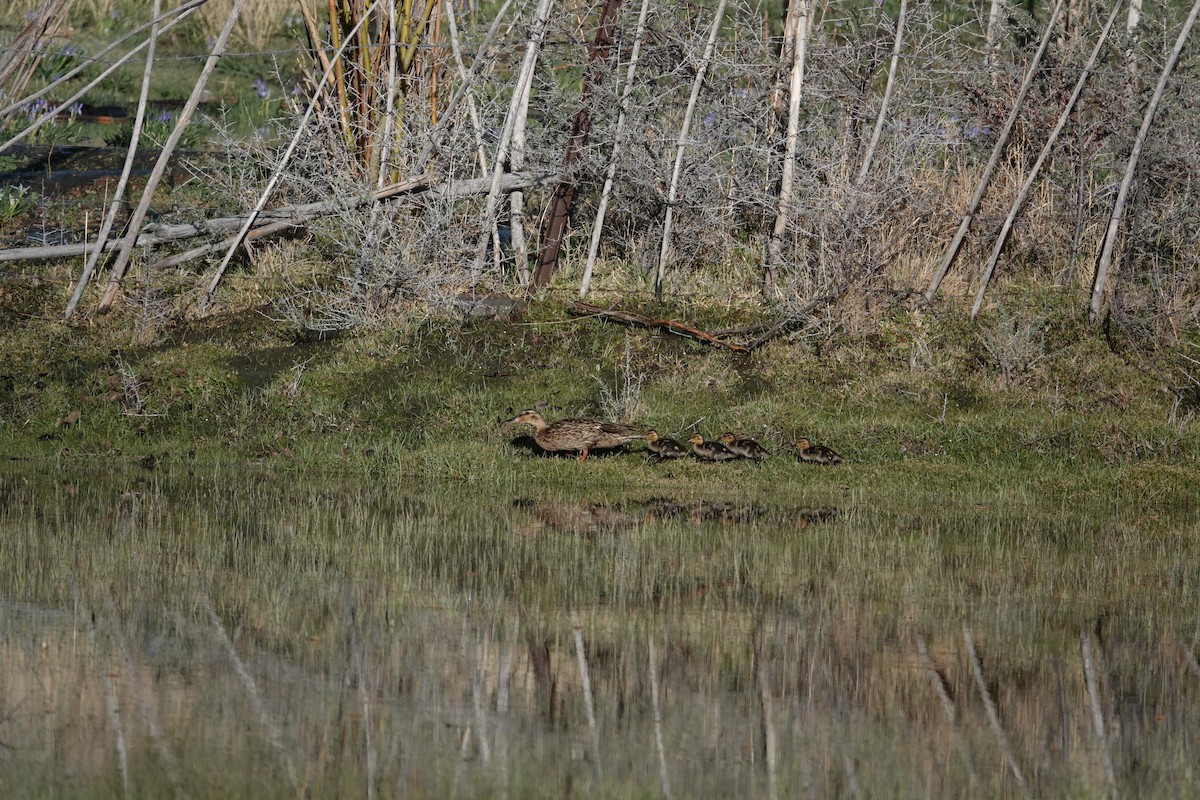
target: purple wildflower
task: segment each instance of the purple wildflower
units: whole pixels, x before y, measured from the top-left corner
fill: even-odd
[[[259,78],[254,81],[254,87],[261,99],[266,99],[270,97],[271,93],[270,87],[260,78]]]
[[[158,118],[158,122],[165,124],[171,124],[173,120],[171,113],[165,110],[159,114]]]

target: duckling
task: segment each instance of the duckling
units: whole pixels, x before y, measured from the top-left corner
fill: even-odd
[[[750,438],[737,438],[733,432],[725,432],[718,440],[737,456],[758,461],[766,458],[771,454],[756,441]]]
[[[697,433],[688,439],[692,446],[692,453],[701,460],[708,461],[725,461],[738,458],[738,456],[721,443],[716,441],[706,441],[701,434]]]
[[[656,460],[681,458],[687,455],[687,449],[679,442],[671,438],[661,437],[653,430],[649,430],[646,435],[648,442],[648,450],[652,453]]]
[[[835,465],[843,462],[843,456],[832,449],[822,445],[812,445],[807,438],[801,438],[796,443],[798,450],[798,458],[802,461],[824,465]]]
[[[534,410],[527,410],[501,424],[529,424],[535,428],[534,440],[543,450],[552,452],[573,451],[580,453],[580,461],[585,461],[590,450],[614,448],[647,436],[634,427],[613,422],[583,418],[568,418],[549,424],[540,413]]]

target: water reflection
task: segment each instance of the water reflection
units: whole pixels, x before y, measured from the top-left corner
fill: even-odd
[[[1129,536],[1141,517],[1096,519],[1033,507],[977,509],[969,497],[944,514],[762,499],[491,497],[442,492],[413,496],[347,486],[311,486],[240,474],[156,476],[4,477],[0,482],[0,768],[6,796],[585,796],[1074,796],[1195,794],[1200,672],[1195,656],[1196,560],[1160,544],[1195,531],[1195,522],[1158,520],[1154,538]]]

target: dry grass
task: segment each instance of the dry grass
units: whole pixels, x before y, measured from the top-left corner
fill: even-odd
[[[247,49],[261,52],[269,49],[274,38],[284,31],[286,18],[299,12],[295,0],[247,0],[234,31],[232,49]],[[234,4],[234,0],[209,0],[195,12],[202,26],[206,38],[217,36],[225,24]]]

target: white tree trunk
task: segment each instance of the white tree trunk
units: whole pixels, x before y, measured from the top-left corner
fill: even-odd
[[[1139,71],[1137,56],[1137,47],[1138,37],[1137,28],[1140,21],[1142,9],[1142,0],[1130,0],[1128,10],[1126,28],[1128,45],[1125,53],[1127,69],[1126,82],[1127,97],[1131,104],[1136,97]]]
[[[783,58],[790,71],[787,126],[784,157],[781,172],[777,211],[767,249],[767,265],[764,278],[764,293],[774,292],[774,277],[782,262],[782,238],[789,225],[794,192],[795,162],[798,139],[799,114],[803,91],[804,70],[808,36],[811,18],[808,0],[791,0],[785,26]]]
[[[1054,145],[1081,94],[1095,62],[1117,17],[1121,5],[1117,2],[1083,68],[1070,98],[1061,112],[1054,128],[1050,134],[1008,214],[1003,224],[981,278],[976,299],[971,312],[971,318],[975,320],[980,312],[985,295],[999,257],[1016,217],[1023,206],[1042,167],[1049,156]]]
[[[1196,0],[1182,28],[1172,51],[1163,69],[1155,91],[1143,118],[1142,124],[1135,141],[1109,222],[1097,265],[1090,305],[1090,318],[1094,321],[1100,315],[1107,276],[1110,271],[1117,232],[1123,219],[1130,189],[1141,153],[1156,111],[1165,91],[1168,80],[1177,62],[1184,45],[1200,11],[1200,0]]]
[[[126,157],[108,212],[97,235],[96,243],[87,261],[66,308],[64,317],[69,319],[81,298],[105,246],[123,200],[142,132],[158,38],[159,26],[155,21],[151,28],[140,94]],[[152,16],[157,20],[160,15],[161,0],[154,0]]]
[[[495,253],[499,252],[499,239],[495,221],[500,192],[501,179],[507,164],[514,135],[523,107],[527,109],[529,93],[538,56],[543,45],[553,0],[539,0],[532,19],[524,57],[510,103],[505,123],[493,162],[492,187],[486,202],[481,235],[478,243],[474,268],[474,282],[478,282],[482,276],[484,263],[487,253],[487,241],[491,237]]]
[[[994,83],[996,79],[996,70],[999,59],[1000,20],[1004,12],[1004,0],[991,0],[985,35],[985,48],[984,61]]]
[[[636,69],[645,32],[650,0],[642,0],[632,49],[623,87],[616,126],[613,136],[613,150],[593,225],[586,265],[580,288],[579,297],[584,297],[588,291],[597,255],[607,209],[608,201],[614,182],[620,145],[620,138],[625,124],[629,99],[632,93]]]
[[[901,0],[897,16],[895,40],[884,93],[870,143],[856,180],[856,187],[864,184],[880,138],[890,100],[894,90],[895,80],[902,44],[903,30],[906,17],[907,5],[907,0]]]
[[[699,93],[715,48],[715,42],[723,21],[727,0],[719,0],[700,65],[695,76],[679,135],[673,172],[668,194],[667,207],[655,286],[655,294],[660,296],[666,268],[672,257],[671,232],[684,152]]]
[[[989,184],[993,172],[1001,157],[1039,66],[1042,57],[1054,33],[1057,21],[1064,4],[1064,0],[1058,0],[1039,46],[1029,65],[1027,72],[1002,130],[959,227],[938,268],[925,294],[926,300],[931,300],[958,253]]]

